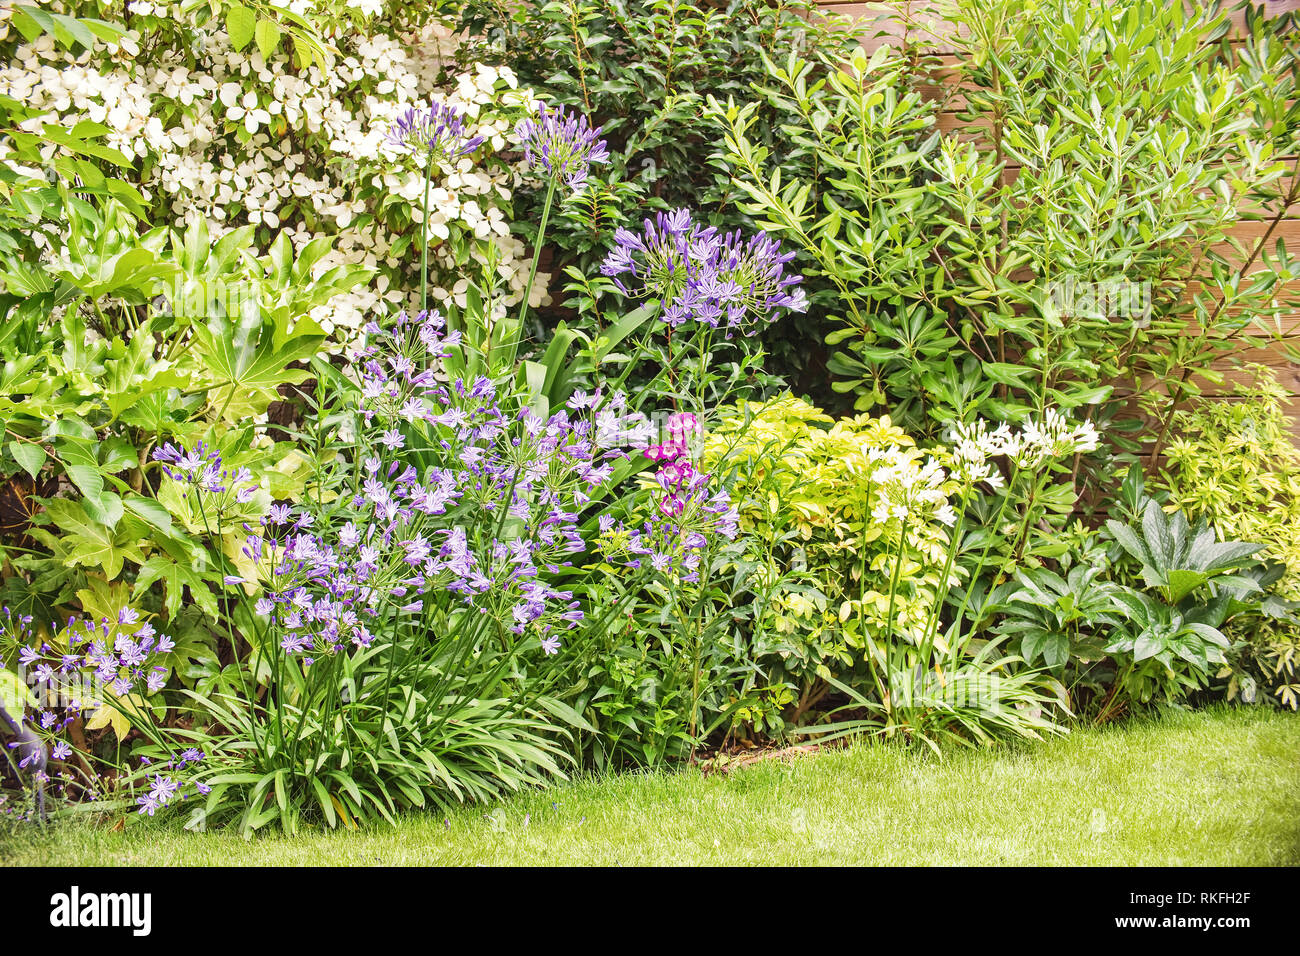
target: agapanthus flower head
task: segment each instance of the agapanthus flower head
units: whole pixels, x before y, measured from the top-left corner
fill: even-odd
[[[451,105],[434,100],[426,107],[413,106],[404,111],[389,127],[387,141],[398,148],[409,152],[424,161],[448,161],[470,153],[484,141],[482,136],[471,136],[466,128],[463,114]]]
[[[1071,422],[1056,408],[1047,408],[1041,420],[1031,419],[1024,424],[1022,432],[1026,449],[1037,454],[1039,460],[1065,457],[1073,454],[1095,451],[1099,445],[1099,434],[1091,421],[1085,421],[1077,425]]]
[[[804,311],[807,299],[797,286],[803,278],[785,269],[795,254],[781,252],[779,243],[761,232],[745,240],[739,230],[720,235],[715,228],[696,224],[687,210],[677,209],[645,220],[640,235],[620,227],[615,233],[615,244],[600,268],[624,294],[641,300],[644,305],[656,299],[661,305],[659,319],[673,328],[694,321],[732,333],[753,334],[760,325],[775,318],[781,311]]]
[[[199,483],[204,480],[204,476],[214,468],[219,474],[222,459],[219,451],[210,448],[201,440],[191,450],[168,442],[153,451],[152,458],[160,463],[164,473],[175,480],[187,483]]]
[[[579,190],[585,185],[591,164],[608,162],[609,154],[605,140],[598,139],[602,128],[592,128],[584,115],[569,111],[562,105],[552,109],[539,103],[535,114],[521,120],[515,128],[524,150],[526,162],[536,171],[556,182],[563,181],[572,189]]]
[[[216,504],[217,511],[231,504],[247,504],[259,487],[256,483],[246,484],[252,476],[249,470],[243,467],[233,470],[223,469],[221,452],[200,441],[191,449],[167,443],[153,450],[152,458],[160,464],[165,475],[210,496],[223,496]]]
[[[702,291],[706,298],[715,296],[717,306],[723,313],[719,318],[730,329],[740,329],[751,335],[757,323],[766,322],[781,310],[801,312],[807,308],[806,296],[797,286],[803,281],[801,275],[786,271],[786,266],[794,257],[794,252],[781,253],[780,242],[760,231],[746,240],[738,229],[725,235],[710,266],[715,278],[712,285]]]
[[[972,483],[986,481],[995,488],[1002,486],[1002,477],[989,459],[1002,456],[1019,469],[1033,470],[1052,460],[1097,450],[1101,438],[1092,422],[1072,423],[1058,409],[1047,408],[1041,420],[1029,418],[1018,430],[1003,422],[992,428],[983,418],[970,423],[959,423],[953,426],[950,453],[954,477]]]

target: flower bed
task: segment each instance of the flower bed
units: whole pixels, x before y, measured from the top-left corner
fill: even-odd
[[[1279,223],[1300,197],[1284,159],[1300,150],[1287,17],[1255,20],[1240,44],[1221,45],[1222,13],[1180,17],[1151,2],[1145,18],[1066,0],[1046,27],[1008,3],[996,25],[1006,55],[990,65],[972,37],[960,53],[971,123],[965,138],[935,131],[935,107],[917,91],[930,65],[921,49],[863,51],[798,7],[734,0],[728,12],[764,26],[752,41],[714,42],[736,28],[676,0],[646,3],[643,23],[603,0],[495,12],[463,4],[460,23],[485,32],[456,46],[436,20],[382,3],[295,5],[106,5],[68,2],[58,9],[10,8],[0,100],[3,475],[0,736],[6,743],[5,813],[19,821],[93,801],[101,813],[177,817],[191,828],[331,828],[540,786],[589,768],[663,765],[737,744],[871,737],[938,750],[1052,736],[1163,704],[1227,698],[1294,709],[1295,590],[1285,531],[1292,473],[1276,391],[1263,382],[1235,417],[1203,405],[1196,380],[1284,320],[1292,262],[1270,233],[1233,257],[1206,250],[1241,218]],[[633,53],[672,52],[651,114],[611,94]],[[1081,49],[1114,89],[1060,71],[1060,43],[1076,22],[1092,41]],[[577,65],[579,84],[539,68],[557,60]],[[521,57],[519,38],[540,36],[546,48]]]

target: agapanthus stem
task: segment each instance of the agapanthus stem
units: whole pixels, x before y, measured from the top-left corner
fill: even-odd
[[[219,569],[223,577],[228,573],[226,556],[222,548],[222,540],[219,521],[216,535],[211,529],[203,501],[203,492],[194,490],[201,520],[207,537],[215,540]],[[248,702],[250,714],[250,729],[254,744],[259,752],[265,753],[265,744],[257,737],[255,712],[257,707],[255,695],[250,694],[242,666],[237,666],[236,670],[240,678],[241,691]],[[237,642],[230,614],[222,614],[231,651],[237,662],[239,657]],[[253,663],[253,676],[256,681],[257,650],[249,646]],[[237,590],[242,596],[242,584]]]
[[[610,389],[611,392],[620,392],[638,362],[635,357],[647,353],[654,334],[653,324],[631,352],[619,376]],[[653,385],[663,373],[662,366],[656,373],[650,385],[638,391],[637,395],[649,394],[653,389]]]
[[[931,610],[927,617],[923,637],[924,644],[921,657],[927,669],[931,669],[930,661],[941,623],[941,611],[950,590],[950,580],[955,562],[955,556],[960,547],[966,523],[966,516],[973,485],[968,482],[963,489],[958,519],[950,537],[945,560]],[[959,638],[960,634],[953,634],[954,638]]]
[[[956,669],[958,658],[958,637],[962,631],[971,593],[979,576],[983,570],[993,543],[1006,511],[1011,492],[1018,480],[1020,469],[1017,464],[1013,469],[992,525],[992,533],[988,538],[977,562],[971,569],[969,579],[953,621],[953,640],[949,642],[949,654],[950,668]],[[981,599],[979,611],[971,623],[978,623],[988,602],[988,594]]]
[[[421,225],[421,252],[422,256],[421,281],[421,301],[420,310],[422,314],[427,314],[428,304],[428,236],[429,198],[434,159],[434,151],[430,148],[426,165]]]
[[[869,634],[862,591],[867,579],[867,522],[863,520],[859,546],[858,611],[858,627],[867,651],[871,673],[883,706],[887,707],[886,698],[892,705],[893,699],[890,693],[891,686],[889,678],[889,660],[886,655],[884,662],[885,668],[884,680],[881,679],[877,658],[878,646]],[[873,487],[869,482],[864,500],[869,505],[871,498]]]
[[[889,689],[890,702],[887,712],[892,719],[897,712],[898,706],[898,689],[895,684],[894,675],[895,613],[897,592],[900,581],[902,565],[905,559],[908,523],[905,517],[901,524],[899,546],[891,576],[888,603],[886,626],[886,683]],[[907,659],[905,650],[902,658]]]
[[[673,328],[670,324],[667,328],[666,343],[666,354],[665,369],[668,375],[671,401],[675,412],[680,411],[676,387],[675,365],[673,359]]]
[[[557,176],[552,173],[539,224],[528,281],[522,295],[515,339],[516,348],[524,329],[524,323],[528,312],[529,300],[539,267],[540,258],[543,246],[550,213],[557,187]]]

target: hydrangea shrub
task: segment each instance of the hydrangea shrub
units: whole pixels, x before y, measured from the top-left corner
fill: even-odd
[[[434,300],[464,306],[468,284],[457,272],[468,261],[486,262],[483,243],[491,238],[510,299],[521,298],[527,278],[525,245],[510,232],[510,205],[519,172],[508,158],[479,163],[473,154],[445,158],[440,183],[425,196],[423,167],[393,163],[398,149],[386,140],[387,127],[413,105],[426,104],[433,95],[457,109],[494,156],[517,143],[511,111],[532,101],[507,67],[476,65],[457,71],[446,66],[456,43],[435,20],[400,11],[398,3],[299,4],[334,56],[302,65],[286,43],[265,55],[256,43],[235,50],[226,22],[208,17],[206,7],[134,1],[128,4],[121,40],[67,48],[46,32],[29,41],[12,28],[0,41],[0,95],[25,104],[32,114],[20,128],[39,133],[47,124],[70,129],[85,121],[107,125],[105,144],[134,160],[138,185],[151,205],[153,221],[185,226],[202,216],[213,235],[250,223],[262,249],[281,231],[300,249],[321,236],[333,239],[333,249],[317,268],[357,263],[378,271],[374,282],[322,307],[315,317],[336,341],[350,341],[373,313],[403,308],[415,260],[409,253],[423,219],[435,244]],[[74,16],[98,17],[102,10],[94,0],[66,0],[57,7]],[[541,304],[547,276],[541,276],[529,298]]]

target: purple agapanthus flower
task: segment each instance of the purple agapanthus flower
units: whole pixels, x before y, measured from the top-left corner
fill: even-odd
[[[516,133],[521,139],[526,161],[534,170],[558,182],[562,180],[572,189],[579,190],[585,185],[591,164],[608,162],[609,156],[606,142],[598,138],[601,132],[600,126],[593,129],[585,116],[577,112],[569,113],[563,105],[551,109],[543,104],[538,104],[537,113],[520,121],[516,127]]]
[[[191,449],[167,443],[153,451],[152,458],[159,463],[164,473],[174,480],[210,495],[221,495],[234,485],[244,485],[234,489],[233,498],[235,503],[244,504],[251,500],[258,484],[243,484],[252,480],[252,474],[245,466],[231,471],[222,468],[222,458],[220,452],[200,441]]]
[[[483,142],[483,136],[470,136],[466,128],[463,114],[456,107],[433,100],[428,107],[409,107],[390,125],[387,139],[389,143],[420,158],[435,161],[451,160],[472,152]]]
[[[167,476],[181,482],[195,483],[202,479],[203,472],[214,467],[220,472],[221,456],[217,450],[208,448],[203,442],[198,442],[192,450],[176,446],[168,442],[153,451],[152,457],[161,464],[162,469]]]
[[[661,303],[660,320],[674,327],[693,321],[734,333],[753,334],[760,325],[774,319],[782,310],[803,311],[807,306],[805,294],[796,287],[803,278],[785,268],[795,253],[780,251],[780,242],[760,232],[746,240],[738,230],[721,235],[716,229],[695,223],[687,209],[677,209],[645,220],[641,235],[621,227],[615,231],[615,243],[600,268],[622,293],[647,303],[655,299]]]
[[[142,622],[139,610],[124,607],[97,619],[72,617],[51,627],[50,641],[32,643],[32,619],[0,607],[0,645],[22,647],[22,659],[33,669],[44,705],[22,720],[40,739],[42,745],[19,760],[19,769],[39,773],[32,761],[48,752],[53,761],[65,762],[77,754],[70,743],[61,737],[81,715],[112,705],[123,708],[115,699],[131,693],[157,693],[165,684],[169,669],[158,662],[174,645],[147,622]],[[169,778],[162,778],[139,803],[142,813],[152,814],[175,795],[177,783]],[[66,793],[66,784],[60,784],[57,793]],[[141,690],[142,680],[148,688]]]

